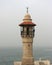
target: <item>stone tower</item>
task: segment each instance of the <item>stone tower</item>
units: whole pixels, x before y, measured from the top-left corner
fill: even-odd
[[[20,24],[19,25],[21,28],[21,34],[23,45],[23,54],[22,61],[22,65],[34,65],[33,50],[32,46],[33,48],[33,41],[35,29],[35,28],[33,27],[37,25],[33,23],[30,15],[28,12],[28,8],[27,7],[27,12],[25,16],[24,17],[23,22]]]

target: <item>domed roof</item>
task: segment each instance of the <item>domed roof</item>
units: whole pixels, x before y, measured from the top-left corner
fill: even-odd
[[[31,17],[29,13],[26,13],[25,17],[24,15],[24,19],[31,19]]]
[[[19,23],[19,26],[29,26],[27,25],[31,26],[35,26],[37,25],[33,23],[30,15],[28,12],[28,8],[27,7],[27,12],[24,17],[23,21],[20,25]]]

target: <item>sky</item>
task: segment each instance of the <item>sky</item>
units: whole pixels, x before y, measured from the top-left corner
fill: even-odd
[[[32,22],[36,23],[37,26],[35,28],[35,36],[33,40],[34,40],[33,43],[34,46],[37,47],[52,47],[52,0],[0,0],[0,48],[9,47],[19,47],[20,46],[21,48],[22,44],[22,39],[20,33],[20,29],[19,25],[22,21],[23,22],[24,15],[26,14],[26,7],[29,7],[29,14],[30,14],[32,18]]]

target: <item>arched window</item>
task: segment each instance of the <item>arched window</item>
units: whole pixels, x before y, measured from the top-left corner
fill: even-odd
[[[27,35],[29,35],[29,28],[27,28]]]

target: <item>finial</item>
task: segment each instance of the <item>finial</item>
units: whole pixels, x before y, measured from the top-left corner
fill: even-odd
[[[28,12],[28,6],[27,8],[27,14]]]

